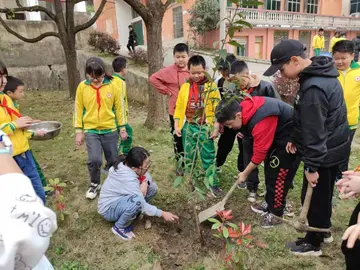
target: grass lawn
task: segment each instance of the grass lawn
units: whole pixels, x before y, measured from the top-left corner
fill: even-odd
[[[130,122],[134,129],[134,146],[140,145],[151,151],[153,163],[151,170],[154,180],[158,183],[159,193],[154,203],[163,209],[177,213],[182,218],[179,225],[166,224],[159,218],[152,218],[152,229],[144,230],[144,221],[138,221],[134,231],[137,236],[135,240],[126,242],[119,239],[110,231],[112,224],[105,221],[97,213],[97,200],[89,201],[84,198],[88,182],[88,176],[86,164],[87,155],[86,148],[76,149],[74,141],[74,131],[72,125],[73,102],[68,100],[66,92],[41,92],[29,91],[22,105],[22,114],[45,120],[61,121],[64,125],[61,134],[52,141],[32,142],[32,148],[45,173],[48,178],[60,178],[69,185],[65,190],[66,202],[66,213],[65,220],[59,223],[59,228],[53,237],[47,255],[57,269],[104,269],[108,270],[115,269],[221,269],[223,256],[221,252],[222,244],[212,236],[208,226],[202,226],[207,243],[204,247],[200,245],[195,225],[185,189],[173,188],[174,174],[174,163],[171,158],[173,154],[171,137],[167,125],[154,132],[142,127],[146,117],[146,108],[134,103],[130,108]],[[281,225],[275,228],[266,230],[258,226],[259,217],[250,210],[250,206],[246,199],[246,191],[237,190],[230,200],[228,207],[234,211],[234,221],[253,225],[253,235],[259,240],[268,244],[269,249],[245,249],[246,254],[245,269],[344,269],[344,260],[340,247],[342,234],[347,225],[351,213],[356,204],[354,200],[345,201],[335,200],[336,204],[333,213],[333,232],[335,242],[322,248],[324,255],[319,258],[299,258],[292,255],[285,248],[285,243],[302,235],[286,225]],[[222,189],[227,190],[233,182],[236,174],[236,158],[237,152],[236,145],[220,176]],[[295,210],[300,208],[299,202],[302,176],[300,169],[294,182],[295,188],[290,191],[289,198]],[[360,162],[359,144],[355,140],[351,161],[352,169]],[[210,200],[205,204],[209,206],[215,202]]]

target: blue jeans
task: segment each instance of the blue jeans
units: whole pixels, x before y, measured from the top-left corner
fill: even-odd
[[[113,202],[113,203],[104,215],[105,220],[112,222],[115,221],[115,225],[119,228],[125,228],[131,225],[131,224],[142,211],[142,205],[143,198],[140,198],[139,195],[126,195],[119,197],[119,199]],[[158,189],[157,184],[153,182],[148,186],[147,195],[146,193],[145,201],[147,202],[156,195]]]
[[[42,185],[41,179],[38,172],[32,155],[30,151],[31,150],[29,150],[24,153],[13,157],[17,164],[25,175],[31,180],[32,184],[33,187],[37,195],[41,198],[45,205],[46,202],[44,189]]]

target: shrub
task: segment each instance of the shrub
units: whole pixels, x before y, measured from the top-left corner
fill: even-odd
[[[92,32],[91,32],[88,40],[88,44],[95,49],[98,50],[103,53],[108,53],[114,55],[118,55],[119,49],[120,51],[120,46],[117,41],[108,34],[103,32],[98,31],[94,31]]]
[[[135,64],[147,64],[148,62],[147,51],[141,48],[137,48],[136,47],[135,52],[130,52],[129,54],[132,58],[134,60]]]

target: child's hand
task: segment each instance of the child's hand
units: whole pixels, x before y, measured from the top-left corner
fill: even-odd
[[[348,198],[353,196],[356,194],[360,193],[360,174],[359,172],[347,171],[348,172],[343,172],[343,178],[336,183],[340,191],[340,193],[345,194],[344,198]]]
[[[162,217],[165,221],[172,222],[177,222],[179,219],[179,217],[175,215],[170,212],[163,211],[162,213]]]
[[[30,127],[35,121],[31,118],[27,116],[23,116],[25,117],[21,117],[16,120],[15,123],[18,128],[22,129]]]
[[[126,131],[124,130],[119,132],[121,133],[120,134],[121,140],[126,140],[128,137],[128,135]]]
[[[240,132],[238,132],[236,136],[241,139],[245,138],[244,137],[244,135]]]
[[[41,129],[37,130],[34,134],[35,136],[42,137],[49,132],[47,132],[47,131],[43,129]]]
[[[84,133],[82,132],[77,132],[76,135],[76,144],[77,146],[81,146],[83,144],[84,140]]]
[[[182,136],[181,131],[181,129],[177,127],[175,127],[175,134],[179,137],[181,137]]]
[[[140,189],[144,197],[146,197],[147,192],[148,188],[148,184],[147,181],[144,181],[142,184],[141,182]]]
[[[347,240],[347,248],[353,248],[355,243],[357,239],[360,239],[360,224],[355,224],[357,225],[353,225],[348,228],[347,229],[344,234],[342,238],[342,240]]]
[[[213,133],[211,134],[210,139],[216,139],[219,135],[219,130],[215,129]]]

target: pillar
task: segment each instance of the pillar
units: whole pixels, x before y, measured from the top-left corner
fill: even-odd
[[[220,0],[220,35],[219,33],[220,38],[220,42],[221,42],[225,39],[226,33],[226,21],[224,19],[226,18],[227,14],[226,10],[227,6],[227,1],[225,0]]]
[[[27,20],[36,21],[41,21],[41,16],[40,12],[26,12],[26,16]],[[31,6],[39,5],[39,1],[37,0],[26,0],[26,6],[32,7]]]
[[[84,1],[82,2],[77,3],[74,7],[74,11],[77,12],[86,12],[86,2]]]

